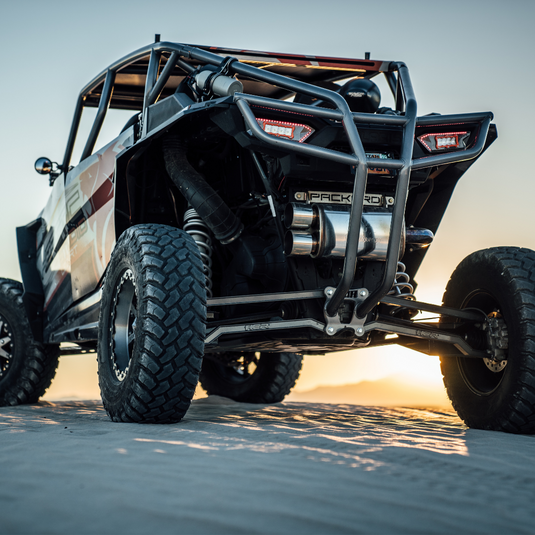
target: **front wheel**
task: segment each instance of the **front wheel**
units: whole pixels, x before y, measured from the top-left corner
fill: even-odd
[[[206,390],[209,395],[220,395],[240,402],[259,403],[274,403],[282,401],[294,386],[299,376],[302,365],[302,356],[290,353],[228,352],[205,356],[200,377],[201,386]]]
[[[179,421],[189,408],[197,383],[203,355],[206,317],[206,293],[203,266],[198,248],[192,238],[182,230],[161,225],[148,224],[131,227],[122,234],[115,247],[104,281],[99,329],[98,352],[99,382],[103,404],[112,421],[170,423]]]
[[[493,336],[488,338],[488,345],[499,358],[478,359],[457,357],[441,357],[441,367],[447,393],[456,411],[469,427],[518,433],[535,433],[535,251],[512,247],[500,247],[478,251],[465,258],[452,274],[444,295],[443,304],[449,307],[478,309],[486,313]]]

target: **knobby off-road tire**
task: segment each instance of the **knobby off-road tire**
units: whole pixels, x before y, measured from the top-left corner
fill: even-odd
[[[477,308],[505,324],[508,341],[507,362],[503,368],[488,360],[450,357],[441,357],[441,367],[447,393],[456,411],[469,427],[518,433],[535,433],[535,251],[512,247],[498,247],[475,252],[462,261],[452,275],[445,292],[443,300],[445,306],[465,308]]]
[[[99,382],[104,406],[112,421],[133,422],[172,423],[180,420],[189,408],[197,384],[203,356],[206,314],[206,293],[203,266],[198,248],[192,238],[182,230],[162,225],[145,224],[132,227],[122,234],[113,252],[104,283],[99,326],[98,356]]]
[[[259,403],[274,403],[282,401],[294,386],[299,376],[302,365],[302,356],[291,353],[254,353],[224,353],[217,355],[207,355],[204,360],[200,377],[200,383],[209,395],[220,395],[240,402]]]
[[[58,364],[59,354],[59,347],[54,345],[44,345],[34,340],[22,301],[23,288],[21,283],[12,280],[0,278],[0,406],[34,403],[42,396],[50,385],[55,375]]]

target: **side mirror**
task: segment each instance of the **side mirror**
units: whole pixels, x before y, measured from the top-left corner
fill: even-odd
[[[36,160],[35,165],[35,169],[38,173],[43,175],[50,174],[52,171],[53,163],[48,158],[44,157],[41,157]]]
[[[35,169],[39,174],[44,175],[49,175],[49,181],[51,187],[55,180],[61,173],[61,167],[56,163],[45,157],[41,157],[36,160],[35,165]]]

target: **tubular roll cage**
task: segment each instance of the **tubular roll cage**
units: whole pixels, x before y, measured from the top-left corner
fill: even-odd
[[[334,105],[335,110],[235,92],[234,101],[252,135],[263,142],[281,149],[326,159],[356,167],[342,278],[330,299],[326,299],[325,312],[329,317],[334,317],[351,287],[356,269],[360,224],[362,217],[369,165],[377,165],[377,161],[367,157],[356,126],[358,123],[402,126],[403,130],[401,153],[398,159],[381,159],[381,167],[399,171],[398,175],[386,263],[381,284],[362,301],[357,304],[356,315],[362,319],[380,302],[396,301],[385,297],[392,286],[396,271],[411,171],[419,169],[474,159],[483,151],[493,113],[489,112],[440,116],[417,117],[417,104],[407,66],[401,62],[391,62],[385,76],[394,95],[397,110],[404,115],[380,115],[352,112],[344,98],[335,92],[243,63],[236,58],[222,56],[194,46],[167,42],[158,42],[142,48],[112,64],[82,89],[77,100],[74,117],[61,169],[68,170],[86,96],[103,83],[97,114],[81,157],[82,161],[92,153],[110,103],[116,74],[119,70],[150,54],[142,110],[143,123],[142,140],[147,134],[147,109],[157,101],[175,66],[189,73],[197,69],[181,58],[197,61],[223,69],[230,75],[236,74],[329,102]],[[342,122],[352,153],[348,154],[266,134],[258,124],[250,105],[267,106],[275,110],[288,111]],[[453,152],[413,159],[413,147],[416,127],[437,125],[444,125],[462,122],[480,123],[473,147],[460,152]],[[160,60],[164,52],[170,55],[165,66],[158,77]],[[422,310],[431,305],[422,305],[410,307]]]

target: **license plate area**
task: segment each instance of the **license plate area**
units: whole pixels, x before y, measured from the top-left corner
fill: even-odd
[[[352,201],[352,193],[346,192],[312,191],[300,191],[294,193],[294,200],[300,202],[305,202],[308,204],[328,204],[351,205]],[[370,207],[389,207],[394,205],[394,197],[380,194],[367,193],[364,197],[363,205]]]

